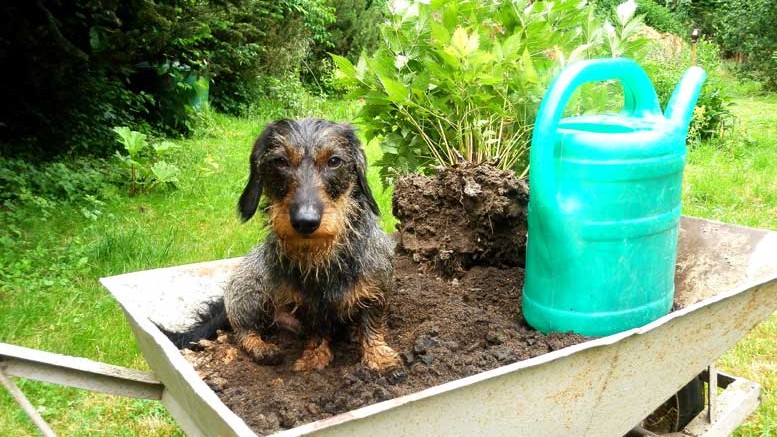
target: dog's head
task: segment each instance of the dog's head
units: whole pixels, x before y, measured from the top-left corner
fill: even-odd
[[[348,214],[355,208],[369,209],[376,214],[380,213],[366,179],[366,160],[364,152],[352,126],[318,119],[303,119],[298,121],[282,120],[269,124],[256,141],[250,157],[250,176],[238,204],[239,213],[243,221],[249,220],[255,213],[263,195],[269,202],[270,222],[275,232],[283,239],[322,240],[331,239],[343,232],[348,225]]]

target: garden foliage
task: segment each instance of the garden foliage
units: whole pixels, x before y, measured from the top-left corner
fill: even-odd
[[[552,78],[568,63],[580,59],[607,56],[639,57],[645,41],[636,34],[641,22],[633,16],[636,4],[629,2],[619,8],[614,22],[599,19],[592,8],[576,0],[562,0],[551,2],[476,0],[447,1],[437,0],[412,2],[396,0],[389,4],[389,22],[381,27],[382,43],[374,53],[362,56],[355,65],[343,56],[332,55],[341,79],[352,89],[351,95],[364,101],[359,117],[367,139],[380,138],[384,154],[380,164],[383,178],[390,178],[397,173],[454,165],[463,160],[474,162],[492,161],[502,168],[514,169],[519,174],[524,173],[531,128],[541,99]]]
[[[637,0],[637,7],[636,14],[644,17],[644,23],[662,33],[671,33],[687,39],[690,33],[690,29],[666,6],[664,1],[650,0]],[[622,0],[593,0],[592,2],[599,13],[612,19],[615,15],[616,7],[624,1]]]
[[[46,156],[68,151],[108,154],[115,147],[111,126],[128,125],[148,131],[147,123],[168,134],[186,133],[191,127],[193,113],[191,109],[193,85],[199,76],[211,80],[211,101],[217,109],[233,113],[240,112],[261,93],[259,77],[294,75],[309,45],[327,40],[327,25],[334,20],[333,10],[325,0],[229,0],[120,2],[105,0],[87,0],[79,2],[5,2],[0,8],[0,58],[5,78],[0,86],[3,102],[0,108],[0,153]]]
[[[163,160],[162,157],[178,147],[175,143],[168,141],[157,142],[149,144],[145,134],[132,130],[127,127],[116,127],[112,130],[118,135],[118,140],[122,145],[127,154],[123,154],[117,151],[115,155],[124,168],[125,172],[124,182],[128,187],[130,196],[151,190],[159,186],[175,186],[179,183],[178,176],[180,172],[178,167]]]
[[[700,140],[720,137],[733,126],[734,119],[731,109],[731,97],[724,79],[723,68],[718,46],[707,40],[700,40],[696,46],[696,63],[703,68],[707,74],[707,78],[698,99],[693,115],[689,132],[689,141],[692,146]],[[691,63],[691,47],[685,46],[679,52],[665,51],[655,47],[648,56],[643,64],[653,83],[662,106],[665,107],[675,87]]]
[[[704,38],[711,40],[720,46],[722,55],[726,58],[735,60],[740,74],[760,81],[768,91],[777,89],[777,32],[774,27],[777,22],[777,2],[770,0],[667,0],[667,4],[677,18],[687,23],[688,28],[699,28]]]

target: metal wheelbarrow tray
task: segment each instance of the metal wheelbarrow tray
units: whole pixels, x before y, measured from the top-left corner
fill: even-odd
[[[694,377],[704,371],[757,324],[777,311],[777,232],[742,227],[695,218],[682,217],[676,277],[676,303],[683,307],[645,326],[590,341],[488,371],[281,432],[276,436],[413,436],[417,435],[482,436],[522,435],[531,436],[623,436]],[[195,312],[199,304],[221,293],[222,286],[238,258],[119,275],[100,280],[122,306],[143,355],[163,387],[157,395],[188,435],[227,436],[254,436],[253,431],[219,399],[151,320],[170,328],[186,324],[186,315]],[[686,428],[688,435],[727,435],[757,406],[758,384],[722,375],[718,381],[730,387],[717,397],[711,388],[710,408]],[[713,386],[718,372],[709,371]]]

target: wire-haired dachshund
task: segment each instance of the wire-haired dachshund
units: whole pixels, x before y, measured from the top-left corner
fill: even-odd
[[[297,121],[281,120],[267,126],[255,143],[250,158],[250,176],[238,203],[239,214],[244,222],[249,220],[260,206],[260,198],[269,224],[269,235],[245,257],[234,272],[225,290],[223,301],[213,302],[203,322],[186,333],[168,334],[179,347],[200,338],[212,336],[217,328],[227,324],[232,328],[237,344],[258,363],[273,364],[281,361],[284,357],[278,346],[263,340],[263,333],[274,325],[302,333],[309,339],[301,357],[292,366],[299,372],[325,368],[334,359],[330,344],[334,332],[343,327],[355,326],[364,365],[372,370],[383,371],[401,365],[398,355],[384,340],[385,296],[393,290],[393,240],[382,231],[377,221],[379,211],[366,179],[366,158],[352,126],[311,118]]]

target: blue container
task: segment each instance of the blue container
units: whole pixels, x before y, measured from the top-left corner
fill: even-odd
[[[676,88],[663,114],[660,109],[655,91],[648,77],[635,62],[624,59],[602,59],[574,63],[564,70],[549,87],[539,110],[531,145],[526,275],[523,298],[523,313],[528,323],[542,332],[574,332],[591,336],[607,335],[643,325],[665,315],[671,308],[674,292],[674,275],[681,204],[682,173],[685,162],[687,134],[694,106],[705,78],[705,72],[696,66],[689,69]],[[619,115],[597,115],[560,118],[573,93],[583,84],[618,79],[624,90],[624,109]]]

